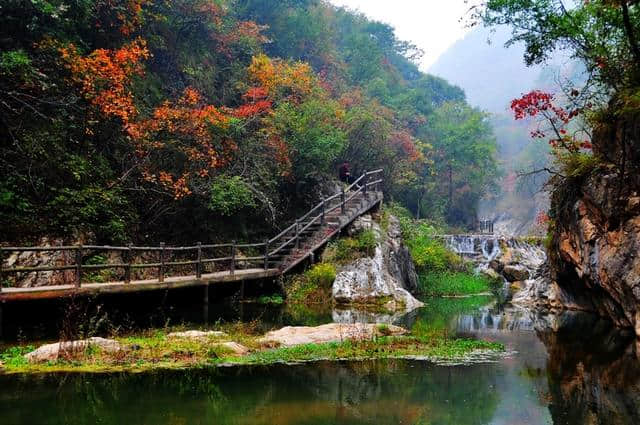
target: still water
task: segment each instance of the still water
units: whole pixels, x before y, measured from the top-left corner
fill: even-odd
[[[495,363],[443,366],[420,361],[328,362],[300,365],[283,365],[137,374],[13,376],[0,376],[0,424],[145,424],[154,425],[211,424],[535,424],[640,424],[640,362],[636,356],[635,338],[610,328],[605,322],[586,315],[534,316],[525,311],[497,305],[491,298],[469,298],[457,300],[427,300],[426,307],[406,317],[395,319],[406,326],[447,329],[452,335],[475,336],[505,343],[511,355]],[[279,315],[294,323],[296,315],[288,313]],[[318,320],[331,320],[331,315],[320,315]]]

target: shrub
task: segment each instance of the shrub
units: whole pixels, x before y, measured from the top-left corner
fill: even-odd
[[[377,239],[374,231],[370,229],[362,231],[358,234],[357,239],[357,249],[361,252],[371,257],[374,254],[377,243]]]
[[[593,154],[581,152],[572,152],[564,154],[558,156],[558,160],[563,170],[563,173],[568,177],[576,178],[579,177],[586,176],[599,166],[600,162],[598,158]]]
[[[329,244],[323,255],[323,260],[327,263],[341,265],[349,263],[365,256],[373,256],[377,243],[377,239],[374,230],[364,230],[355,237],[342,238]]]
[[[407,240],[407,244],[413,257],[416,268],[420,271],[435,271],[442,272],[451,269],[459,270],[462,265],[462,259],[456,254],[448,249],[442,241],[438,240],[433,237],[434,232],[432,226],[420,225],[414,232],[413,236]]]
[[[209,209],[223,216],[231,216],[236,212],[244,208],[251,208],[256,206],[254,196],[251,190],[241,177],[237,176],[230,177],[226,176],[219,176],[211,186],[210,191]]]
[[[319,263],[303,274],[309,282],[313,285],[323,288],[331,287],[336,277],[336,270],[334,266],[330,264],[324,263]]]
[[[336,276],[336,270],[333,265],[325,263],[319,263],[304,273],[294,277],[285,284],[285,291],[289,300],[295,303],[310,304],[326,303],[330,298],[331,287]]]
[[[284,300],[281,295],[275,294],[274,295],[268,296],[262,296],[258,298],[257,303],[265,305],[270,304],[279,305],[283,304]]]

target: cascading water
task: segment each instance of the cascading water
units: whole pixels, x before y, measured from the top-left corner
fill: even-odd
[[[475,242],[473,236],[450,236],[448,240],[448,247],[453,251],[459,254],[475,254]]]
[[[490,262],[501,256],[503,252],[501,245],[509,248],[517,262],[529,269],[534,270],[541,266],[546,261],[546,253],[542,247],[535,245],[512,238],[507,238],[490,235],[453,235],[445,237],[445,241],[449,249],[458,254],[470,257],[480,266]]]
[[[484,239],[481,243],[481,250],[482,254],[486,260],[490,262],[496,258],[501,252],[499,244],[496,239]]]

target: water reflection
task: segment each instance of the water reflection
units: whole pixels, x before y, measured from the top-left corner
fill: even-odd
[[[477,364],[449,367],[414,361],[386,361],[351,363],[321,363],[293,366],[253,367],[143,374],[46,376],[30,377],[0,376],[0,424],[212,424],[544,424],[640,424],[640,363],[634,334],[614,329],[605,321],[580,313],[535,314],[523,309],[502,305],[488,296],[461,299],[426,299],[426,307],[393,320],[418,332],[443,332],[450,335],[475,336],[502,342],[515,353],[497,363]],[[267,327],[280,323],[313,324],[334,319],[328,311],[297,311],[284,308],[261,316]],[[341,313],[346,320],[359,320],[351,313]]]
[[[147,424],[361,424],[466,424],[489,423],[500,398],[495,390],[498,365],[442,368],[422,362],[389,361],[355,363],[320,363],[315,365],[233,369],[193,372],[168,372],[142,375],[92,376],[70,376],[64,379],[50,377],[22,380],[0,378],[2,393],[0,400],[3,410],[0,424],[86,424],[93,423],[116,424],[126,423]]]

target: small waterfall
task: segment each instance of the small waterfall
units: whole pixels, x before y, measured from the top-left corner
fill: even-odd
[[[448,240],[448,247],[453,251],[459,254],[476,254],[474,237],[472,236],[457,235],[455,236],[450,236]]]
[[[510,248],[516,257],[519,263],[532,270],[536,269],[543,264],[546,259],[546,254],[543,248],[514,238],[507,238],[490,235],[451,235],[444,238],[446,244],[448,248],[459,255],[474,256],[479,265],[486,264],[499,257],[503,252],[501,245]]]
[[[501,252],[500,247],[498,241],[494,238],[490,239],[483,239],[481,243],[481,247],[482,255],[484,256],[485,260],[489,262],[495,259]]]

